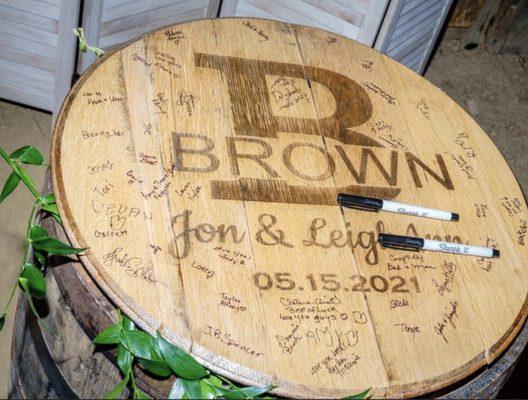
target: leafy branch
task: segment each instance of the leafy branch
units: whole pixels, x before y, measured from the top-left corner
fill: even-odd
[[[274,388],[274,385],[245,387],[241,388],[224,378],[212,374],[187,353],[165,340],[158,331],[156,337],[137,329],[132,321],[118,311],[118,319],[116,323],[110,326],[98,334],[93,341],[96,345],[111,345],[117,348],[117,363],[123,377],[116,387],[106,394],[106,398],[116,399],[123,391],[128,384],[130,388],[134,399],[150,398],[137,387],[133,366],[137,364],[142,369],[159,378],[166,378],[174,374],[177,378],[167,398],[174,399],[213,399],[217,398],[236,399],[251,399],[256,398]]]
[[[37,212],[42,211],[50,215],[60,224],[61,220],[53,194],[42,196],[37,189],[33,181],[23,166],[24,164],[40,166],[44,165],[42,154],[35,148],[31,146],[25,146],[18,149],[9,155],[0,146],[0,156],[5,160],[12,170],[0,194],[0,204],[4,201],[22,182],[35,198],[27,224],[23,257],[18,278],[14,284],[7,302],[0,314],[0,331],[4,327],[7,311],[13,299],[18,286],[27,299],[33,313],[40,318],[33,301],[34,298],[39,299],[45,297],[46,291],[45,271],[49,255],[70,255],[77,254],[85,250],[74,248],[50,236],[44,228],[33,223]],[[31,250],[35,257],[35,264],[30,258]]]

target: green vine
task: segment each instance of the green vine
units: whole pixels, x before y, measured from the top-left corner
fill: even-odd
[[[8,300],[0,314],[0,331],[4,326],[7,312],[16,292],[17,286],[21,289],[26,298],[33,313],[39,318],[39,314],[32,299],[42,299],[46,294],[46,283],[44,275],[50,255],[61,255],[66,256],[80,253],[86,249],[74,248],[50,236],[44,228],[33,223],[36,215],[40,210],[50,215],[60,224],[61,220],[53,194],[42,196],[37,189],[33,181],[23,166],[24,164],[40,166],[44,165],[42,154],[35,148],[31,146],[25,146],[9,154],[0,147],[0,156],[5,160],[12,170],[0,194],[0,204],[4,201],[22,182],[35,198],[27,224],[23,257],[20,264],[20,271],[11,291]],[[30,259],[31,251],[34,256],[35,260]]]
[[[84,35],[84,31],[82,27],[78,27],[80,28],[73,29],[73,34],[78,37],[79,45],[79,50],[82,52],[92,51],[97,57],[102,57],[105,53],[105,51],[97,47],[88,45]]]

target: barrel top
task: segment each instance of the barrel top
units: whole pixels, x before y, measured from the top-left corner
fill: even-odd
[[[188,351],[211,370],[246,384],[276,383],[276,394],[295,397],[341,397],[372,387],[375,396],[416,396],[451,385],[495,359],[512,341],[526,318],[528,281],[527,252],[528,213],[525,199],[507,163],[482,129],[455,102],[423,78],[388,57],[351,40],[323,30],[260,19],[235,18],[197,21],[162,28],[108,54],[79,79],[64,103],[55,125],[52,148],[53,187],[68,236],[75,246],[90,248],[80,261],[112,300],[144,329],[152,333],[159,329],[167,338]],[[482,258],[434,252],[413,252],[381,248],[376,239],[380,232],[429,238],[500,249],[500,258]],[[398,214],[341,209],[335,199],[340,192],[393,200],[459,213],[458,223]]]

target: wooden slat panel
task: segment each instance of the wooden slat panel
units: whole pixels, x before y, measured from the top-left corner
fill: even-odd
[[[392,0],[376,42],[376,48],[412,68],[417,72],[421,73],[428,59],[434,43],[453,0]],[[419,55],[418,47],[423,54]]]
[[[58,29],[58,24],[57,20],[44,17],[33,14],[19,10],[0,4],[0,14],[4,18],[13,22],[19,23],[41,29],[50,32],[56,33]]]
[[[426,3],[432,0],[404,0],[402,9],[400,11],[399,15],[401,16],[405,14],[410,10],[411,10],[420,5],[426,5]]]
[[[80,0],[0,0],[0,75],[2,82],[1,96],[53,111],[55,103],[61,101],[63,96],[70,87],[74,64],[76,40],[71,31],[78,24]],[[30,100],[33,95],[39,97],[34,101]],[[28,95],[23,95],[25,91]]]
[[[113,20],[102,24],[101,27],[101,36],[104,36],[149,23],[162,19],[166,19],[168,16],[172,15],[176,16],[182,14],[205,7],[207,3],[207,0],[180,0],[171,5],[147,11],[143,13],[136,14]]]
[[[232,16],[237,15],[237,7],[240,1],[236,0],[222,0],[219,15],[221,17],[228,17]],[[238,14],[241,15],[243,14]]]
[[[254,17],[265,18],[275,20],[284,21],[283,19],[276,15],[267,12],[246,2],[240,2],[237,6],[235,13],[233,15],[244,17]],[[231,15],[221,15],[226,17]]]
[[[299,10],[297,10],[283,6],[280,2],[280,0],[245,0],[239,2],[239,5],[244,2],[244,3],[248,3],[259,9],[260,9],[270,14],[279,16],[281,20],[289,22],[311,26],[315,26],[316,24],[311,18],[305,15]],[[317,23],[318,26],[328,30],[332,30],[332,28],[323,23]]]
[[[406,26],[402,26],[395,30],[392,39],[393,43],[389,47],[388,52],[391,52],[395,50],[405,42],[420,34],[424,29],[431,29],[431,27],[436,27],[441,13],[441,6],[440,8],[431,10],[430,14],[421,16],[416,20],[414,24],[409,24]]]
[[[21,63],[8,60],[0,56],[0,63],[3,69],[15,72],[20,75],[24,76],[28,78],[33,82],[41,84],[44,89],[48,90],[48,85],[54,81],[54,75],[52,72],[41,69],[34,67]]]
[[[103,23],[116,19],[140,13],[144,12],[170,4],[174,0],[149,0],[151,1],[136,0],[136,1],[112,8],[103,11],[102,20]]]
[[[58,20],[60,13],[60,7],[48,4],[33,0],[0,0],[0,4],[8,6],[13,8],[19,10],[40,16],[42,16],[53,19]]]
[[[21,24],[10,21],[3,18],[2,14],[0,14],[0,32],[11,34],[15,36],[27,39],[40,43],[54,46],[58,46],[58,37],[57,33],[48,32],[38,29],[26,24]]]
[[[303,0],[303,2],[309,4],[314,7],[325,12],[330,14],[350,24],[357,26],[361,26],[364,16],[364,11],[360,12],[356,10],[349,6],[346,6],[334,0]],[[355,4],[352,1],[351,4]]]
[[[51,110],[53,101],[51,96],[44,95],[41,93],[33,92],[26,87],[16,85],[11,82],[7,82],[0,79],[0,97],[27,105],[50,111]]]
[[[126,4],[131,3],[136,1],[138,0],[103,0],[103,9],[105,10],[116,7]]]
[[[336,29],[320,21],[316,22],[310,17],[299,10],[284,6],[284,4],[279,0],[246,0],[244,1],[271,14],[279,15],[283,21],[291,22],[304,25],[315,26],[328,30],[336,31]]]
[[[103,3],[99,1],[97,2],[92,1],[84,3],[82,19],[82,25],[85,31],[86,40],[94,46],[99,47],[99,43],[101,23],[101,19],[103,8]],[[78,52],[78,61],[77,72],[82,74],[96,59],[94,52]],[[104,4],[106,5],[106,0]]]
[[[357,40],[372,41],[376,34],[382,17],[387,0],[374,0],[374,7],[372,1],[310,0],[291,0],[287,2],[280,0],[226,0],[222,3],[221,16],[225,17],[234,15],[239,16],[268,18],[316,27],[339,33]],[[370,7],[371,7],[366,26],[364,13]]]
[[[398,16],[403,8],[405,1],[403,0],[394,0],[389,3],[384,18],[378,33],[374,47],[377,50],[385,53],[387,48],[392,41],[392,35],[394,30],[397,25],[398,20]]]
[[[405,61],[405,65],[411,69],[413,69],[413,70],[422,62],[425,55],[424,48],[420,53],[414,54],[414,56],[409,58]]]
[[[34,42],[34,41],[22,38],[17,37],[6,33],[0,32],[0,44],[5,46],[23,50],[32,54],[40,55],[45,56],[49,58],[55,58],[57,55],[57,47],[52,46]]]
[[[443,5],[440,3],[438,8],[433,8],[419,17],[412,21],[412,22],[405,25],[397,26],[393,34],[393,40],[398,41],[403,40],[408,37],[409,34],[413,34],[422,29],[431,23],[436,24],[438,23],[439,15],[441,11]]]
[[[412,39],[413,40],[406,41],[406,45],[400,48],[396,51],[387,54],[389,55],[399,61],[400,61],[410,53],[427,41],[430,40],[434,33],[436,27],[432,26],[431,28],[420,33],[420,35]]]
[[[426,26],[420,30],[416,30],[413,35],[408,35],[404,38],[392,38],[391,43],[385,53],[392,55],[397,53],[408,46],[413,42],[423,36],[424,32],[430,32],[436,28],[437,24],[431,24]]]
[[[194,10],[190,12],[160,20],[147,24],[141,26],[137,26],[130,29],[111,34],[100,38],[100,47],[105,48],[109,48],[119,44],[123,43],[136,37],[143,33],[168,25],[179,22],[202,18],[204,17],[205,9]]]
[[[422,44],[418,45],[415,49],[400,60],[400,62],[406,65],[408,63],[417,59],[423,58],[423,57],[431,39],[433,35],[431,33],[431,36],[425,40],[425,38]]]
[[[424,57],[418,57],[416,60],[406,65],[407,67],[416,72],[418,72],[419,67],[420,65],[423,60],[421,59]]]
[[[60,6],[61,2],[61,0],[36,0],[43,3],[52,4],[50,5]]]
[[[219,11],[220,5],[222,0],[207,0],[208,3],[206,8],[205,15],[206,18],[215,18],[219,16]]]
[[[47,95],[52,96],[53,92],[53,85],[54,79],[53,75],[46,71],[40,70],[39,73],[31,74],[26,71],[21,67],[31,68],[18,63],[14,63],[0,58],[0,77],[7,82],[12,82],[20,86],[30,88],[34,91],[37,91],[43,95]]]
[[[360,30],[358,35],[357,40],[369,46],[373,46],[376,37],[384,15],[386,11],[388,2],[390,0],[371,0]]]
[[[79,17],[80,4],[80,0],[61,0],[61,12],[59,24],[59,50],[57,63],[59,64],[54,77],[54,85],[53,89],[54,95],[53,113],[54,113],[53,121],[61,105],[63,100],[71,86],[75,65],[75,52],[77,45],[77,39],[72,33],[72,29],[77,26]]]
[[[429,60],[430,60],[432,51],[433,51],[434,45],[437,41],[442,28],[453,3],[453,0],[445,0],[443,9],[439,17],[438,21],[433,37],[429,46],[425,53],[422,61],[416,70],[416,71],[422,75],[427,65]]]
[[[353,1],[345,0],[334,0],[332,1],[342,6],[357,12],[361,14],[365,14],[369,6],[369,4],[371,0],[351,0]]]
[[[315,24],[324,24],[330,28],[330,30],[348,35],[351,26],[359,27],[360,25],[351,23],[347,20],[333,14],[329,8],[331,7],[331,3],[323,4],[323,8],[316,7],[303,0],[296,0],[287,3],[289,7],[296,9],[299,9],[305,15],[314,20]]]
[[[12,61],[17,62],[28,65],[51,72],[55,70],[56,61],[53,59],[38,55],[30,53],[17,49],[1,45],[0,46],[0,54],[2,58]]]
[[[409,11],[404,14],[400,15],[398,22],[399,27],[408,23],[413,19],[418,16],[418,17],[423,13],[427,13],[430,9],[434,8],[438,8],[439,4],[441,6],[444,2],[444,0],[433,0],[421,4]]]

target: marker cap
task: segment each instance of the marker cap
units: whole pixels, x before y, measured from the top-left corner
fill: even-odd
[[[343,207],[374,211],[378,211],[382,208],[383,204],[383,200],[372,198],[347,194],[339,193],[337,199],[338,203]]]
[[[424,245],[424,239],[420,238],[380,233],[378,236],[378,241],[382,247],[386,247],[400,249],[413,250],[417,250],[421,249]]]

